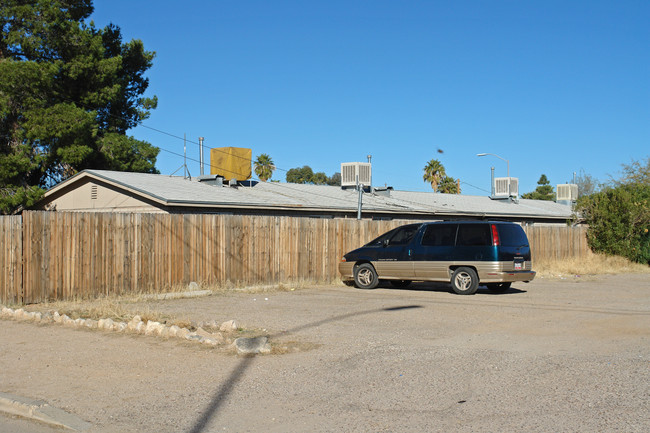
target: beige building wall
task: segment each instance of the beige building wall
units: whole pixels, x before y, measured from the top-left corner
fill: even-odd
[[[165,213],[167,212],[133,196],[112,189],[103,185],[91,181],[80,185],[73,189],[65,191],[50,200],[48,204],[43,207],[48,210],[65,211],[77,211],[90,212],[94,211],[129,212],[156,212]]]

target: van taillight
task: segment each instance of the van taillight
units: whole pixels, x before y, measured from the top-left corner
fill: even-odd
[[[497,228],[498,227],[494,224],[492,224],[491,227],[493,239],[492,245],[495,246],[499,246],[500,244],[500,240]]]

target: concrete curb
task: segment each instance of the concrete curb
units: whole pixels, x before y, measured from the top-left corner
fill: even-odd
[[[40,400],[35,400],[0,392],[0,411],[5,413],[39,421],[52,425],[63,427],[74,431],[78,431],[82,432],[90,428],[91,424],[79,418],[60,409],[51,406],[45,402]]]

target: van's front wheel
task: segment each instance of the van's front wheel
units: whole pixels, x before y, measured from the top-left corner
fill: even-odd
[[[378,276],[376,271],[372,265],[368,263],[363,263],[354,267],[354,278],[355,284],[358,288],[365,289],[372,289],[376,288],[379,282]]]
[[[467,267],[460,267],[454,271],[451,281],[452,288],[455,293],[461,295],[471,295],[476,293],[479,283],[478,275],[474,269]]]

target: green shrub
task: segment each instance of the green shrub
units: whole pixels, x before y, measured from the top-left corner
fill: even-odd
[[[633,261],[650,265],[650,185],[642,183],[620,185],[613,187],[584,198],[580,203],[580,211],[589,225],[587,236],[589,245],[594,252],[623,256]]]

